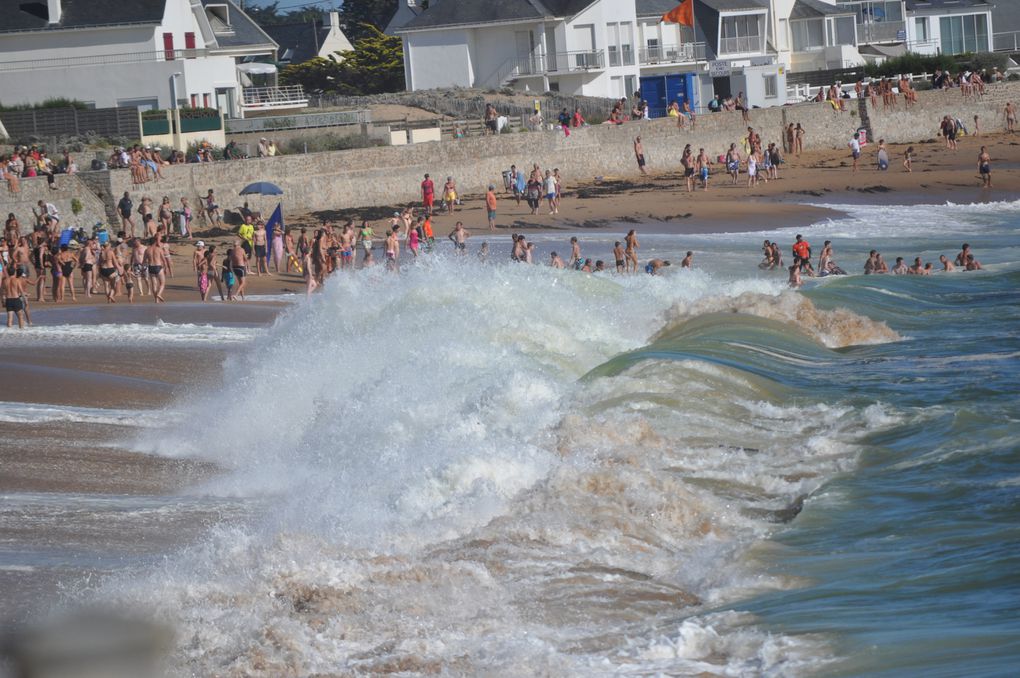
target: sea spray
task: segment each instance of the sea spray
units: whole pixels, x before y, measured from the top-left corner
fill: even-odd
[[[524,266],[483,267],[459,260],[442,260],[397,276],[376,272],[332,279],[323,294],[283,315],[274,327],[227,363],[223,389],[190,398],[189,419],[216,410],[222,425],[144,433],[138,445],[168,455],[197,455],[230,471],[204,488],[210,493],[264,498],[269,508],[251,525],[225,525],[151,576],[111,583],[103,595],[147,606],[178,628],[180,640],[174,657],[181,671],[206,675],[277,675],[380,671],[584,675],[620,671],[649,654],[659,632],[683,619],[664,671],[731,671],[752,665],[780,671],[827,660],[823,642],[792,637],[775,640],[745,615],[702,617],[703,611],[765,587],[789,586],[782,578],[763,578],[743,565],[743,553],[767,536],[831,475],[853,466],[856,437],[872,427],[854,408],[804,402],[797,386],[695,353],[713,343],[709,332],[673,358],[653,341],[678,296],[692,305],[708,294],[721,301],[753,290],[779,292],[770,282],[717,283],[704,273],[605,278]],[[762,318],[758,328],[736,327],[755,351],[817,351],[834,361],[841,359],[821,344],[753,345],[754,341],[780,341]],[[728,640],[694,643],[694,625]],[[772,368],[776,376],[802,368],[781,363]],[[649,638],[638,650],[632,638]]]

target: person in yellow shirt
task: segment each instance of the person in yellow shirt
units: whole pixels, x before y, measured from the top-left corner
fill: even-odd
[[[253,221],[253,217],[247,216],[241,225],[238,230],[238,235],[241,240],[241,245],[249,259],[252,256],[255,227]]]

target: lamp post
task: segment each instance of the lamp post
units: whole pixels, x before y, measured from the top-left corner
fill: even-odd
[[[170,78],[170,82],[172,97],[172,108],[175,109],[179,108],[177,90],[176,78],[181,77],[183,74],[180,72],[176,72],[171,74]]]

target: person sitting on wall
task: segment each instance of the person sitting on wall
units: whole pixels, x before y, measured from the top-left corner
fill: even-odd
[[[711,100],[708,103],[708,108],[711,113],[720,112],[721,108],[721,105],[717,96],[713,96]]]

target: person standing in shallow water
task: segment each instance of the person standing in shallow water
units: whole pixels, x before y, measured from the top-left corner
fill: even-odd
[[[625,238],[626,247],[625,251],[626,259],[625,271],[636,273],[638,269],[638,258],[637,251],[639,248],[639,243],[636,234],[636,229],[631,229]]]

